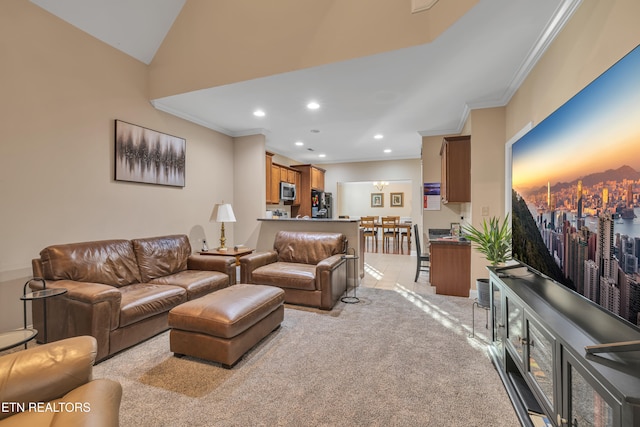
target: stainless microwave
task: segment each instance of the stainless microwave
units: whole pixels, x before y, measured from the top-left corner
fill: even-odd
[[[280,185],[280,200],[285,201],[294,201],[296,198],[296,188],[295,184],[293,184],[285,182],[281,182]]]

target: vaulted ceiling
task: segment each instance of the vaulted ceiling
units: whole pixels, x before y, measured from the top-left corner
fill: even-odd
[[[305,163],[323,163],[420,158],[422,136],[460,133],[470,109],[505,106],[538,59],[582,0],[548,0],[524,1],[502,0],[479,0],[471,8],[427,42],[395,49],[378,40],[368,52],[379,52],[257,77],[199,88],[150,100],[155,108],[232,136],[264,133],[269,150]],[[153,67],[155,55],[171,34],[172,26],[180,24],[180,11],[199,7],[200,3],[189,0],[30,0],[42,8],[95,37]],[[206,6],[220,13],[219,19],[238,19],[232,15],[228,16],[230,2],[221,1]],[[434,13],[456,0],[427,1],[413,0],[413,4],[434,3],[433,9],[418,13]],[[354,21],[349,34],[358,34],[360,22]],[[410,14],[412,1],[404,0],[402,7]],[[315,100],[320,108],[311,111],[305,106]],[[258,108],[264,112],[262,118],[252,115]],[[193,37],[200,33],[194,29]]]

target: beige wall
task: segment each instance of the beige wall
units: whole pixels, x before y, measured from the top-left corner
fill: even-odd
[[[640,2],[636,0],[583,0],[581,5],[517,91],[508,104],[506,110],[506,139],[508,139],[530,122],[535,126],[640,43],[640,26],[637,21],[640,14]]]
[[[336,199],[336,209],[333,216],[348,215],[353,218],[357,218],[363,216],[391,216],[410,217],[412,212],[413,198],[421,196],[418,194],[414,194],[414,184],[410,181],[388,181],[380,190],[369,181],[363,182],[352,182],[338,183],[337,190],[333,197]],[[377,207],[371,207],[371,193],[381,193],[383,196],[383,206]],[[403,193],[403,206],[391,206],[391,193]]]
[[[338,195],[337,183],[373,181],[411,181],[412,194],[405,196],[405,207],[410,203],[410,215],[413,223],[422,225],[422,214],[421,195],[422,190],[421,171],[421,159],[409,159],[407,160],[398,160],[367,162],[324,164],[318,165],[326,170],[325,177],[325,191]],[[388,204],[388,190],[384,189],[385,199],[385,204]],[[340,212],[340,206],[334,206],[334,212]]]
[[[368,0],[330,0],[316,1],[280,0],[276,2],[249,0],[218,1],[188,0],[153,60],[150,69],[152,99],[276,74],[379,53],[430,42],[478,2],[473,0],[440,1],[430,10],[414,14],[410,13],[410,1]],[[358,22],[356,32],[352,22]]]
[[[461,223],[467,220],[468,203],[450,203],[441,205],[439,210],[423,210],[423,222],[424,234],[430,228],[450,228],[450,223]],[[422,152],[423,162],[422,175],[423,183],[441,183],[441,162],[440,151],[442,144],[443,136],[435,136],[433,137],[423,137],[422,142]]]
[[[27,1],[5,0],[0,3],[0,39],[2,43],[2,62],[0,84],[0,115],[2,122],[0,137],[0,296],[0,331],[22,326],[21,286],[31,274],[30,262],[46,245],[100,239],[127,238],[175,233],[186,233],[198,249],[203,237],[213,242],[218,238],[219,226],[208,221],[214,204],[219,199],[234,202],[233,171],[233,146],[231,138],[155,110],[148,102],[148,70],[145,65],[74,28]],[[114,118],[185,138],[187,142],[186,187],[182,188],[120,182],[113,180]],[[233,242],[233,229],[228,237]]]
[[[525,80],[506,107],[472,111],[461,134],[472,134],[472,203],[448,207],[439,212],[425,211],[424,220],[425,228],[431,223],[445,224],[457,215],[478,225],[482,220],[482,208],[488,208],[489,216],[497,215],[503,217],[505,208],[505,144],[530,123],[535,126],[640,43],[640,27],[636,19],[640,14],[640,3],[636,0],[584,0],[574,15]],[[423,142],[423,174],[425,181],[440,181],[439,149],[442,137],[424,137]],[[475,277],[486,276],[483,258],[472,250],[472,274],[470,288],[475,289]]]
[[[464,223],[480,227],[483,220],[496,216],[504,220],[505,214],[505,188],[504,183],[505,151],[504,142],[505,108],[484,109],[472,110],[470,119],[472,128],[471,153],[472,158],[471,173],[471,210],[470,214]],[[471,288],[475,288],[475,279],[488,277],[487,260],[473,249],[471,259]]]
[[[237,222],[233,224],[235,239],[229,240],[227,245],[242,244],[255,249],[258,239],[260,224],[255,220],[264,216],[266,200],[266,190],[265,179],[266,175],[265,160],[265,135],[258,134],[249,136],[234,138],[234,167],[233,173],[234,203],[233,207]]]

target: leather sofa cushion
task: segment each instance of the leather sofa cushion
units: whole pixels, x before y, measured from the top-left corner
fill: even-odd
[[[316,265],[281,262],[275,262],[277,263],[268,264],[253,270],[252,275],[253,281],[257,283],[285,288],[299,289],[304,290],[316,290]]]
[[[181,305],[170,311],[168,319],[170,328],[196,332],[223,338],[232,338],[240,334],[266,317],[284,303],[284,291],[278,288],[269,286],[245,284],[237,284]]]
[[[346,248],[346,237],[343,233],[308,232],[280,231],[275,235],[274,245],[274,249],[278,254],[278,261],[284,262],[308,264],[316,265],[321,261],[335,254],[343,253]]]
[[[139,321],[168,311],[187,300],[187,292],[182,287],[145,283],[139,283],[120,288],[122,295],[122,299],[120,311],[120,320],[119,327],[121,328]]]
[[[140,282],[141,280],[135,253],[131,242],[127,240],[105,240],[98,241],[48,246],[40,252],[44,277],[49,280],[72,280],[82,282],[89,282],[100,283],[118,287]]]
[[[229,286],[229,276],[223,273],[215,271],[186,270],[177,273],[152,280],[151,283],[155,283],[165,285],[170,285],[182,287],[187,291],[187,299],[190,300],[200,297],[212,292],[223,288]]]
[[[186,235],[172,235],[165,236],[137,239],[132,240],[133,246],[138,263],[142,282],[149,282],[154,279],[176,273],[187,269],[187,260],[192,251],[191,246]]]

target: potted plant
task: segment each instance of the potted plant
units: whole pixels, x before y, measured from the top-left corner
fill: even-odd
[[[466,238],[474,244],[475,249],[485,256],[486,258],[494,267],[507,261],[511,256],[511,232],[509,220],[509,215],[507,215],[501,224],[498,217],[491,217],[488,221],[484,218],[481,229],[476,228],[472,225],[468,225],[463,228]],[[490,306],[489,293],[489,283],[488,279],[477,279],[478,300],[478,304],[485,307]]]

